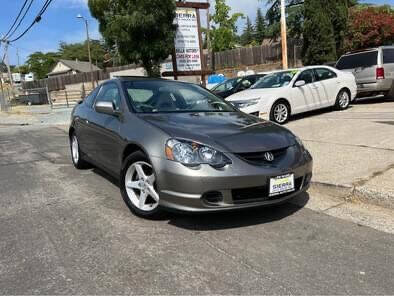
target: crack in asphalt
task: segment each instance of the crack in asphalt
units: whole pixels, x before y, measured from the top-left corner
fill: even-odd
[[[386,172],[390,170],[390,169],[394,169],[394,163],[389,165],[388,166],[381,170],[373,172],[371,175],[366,178],[364,178],[358,181],[352,183],[353,187],[353,190],[357,188],[356,187],[365,185],[366,183],[375,178],[382,175]]]

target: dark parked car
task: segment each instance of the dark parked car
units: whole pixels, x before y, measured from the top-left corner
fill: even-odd
[[[233,94],[247,89],[251,87],[256,81],[265,76],[265,74],[253,74],[255,75],[251,75],[229,79],[219,84],[212,89],[212,93],[213,92],[217,95],[223,98],[227,98],[229,96]]]
[[[74,108],[69,132],[72,160],[76,168],[82,168],[91,163],[105,170],[120,179],[120,189],[124,200],[131,210],[139,216],[148,217],[158,214],[163,207],[187,211],[217,211],[276,204],[283,202],[307,189],[312,175],[312,158],[299,139],[288,130],[273,123],[240,112],[231,105],[198,85],[158,79],[128,77],[107,81],[96,89],[82,102]]]

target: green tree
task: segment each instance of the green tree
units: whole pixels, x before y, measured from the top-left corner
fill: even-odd
[[[91,13],[99,22],[99,29],[105,40],[109,46],[116,46],[123,60],[132,63],[141,63],[149,76],[160,76],[160,62],[167,58],[172,52],[174,45],[174,39],[176,30],[176,26],[173,22],[176,16],[175,11],[175,0],[89,0],[88,3]]]
[[[45,53],[39,52],[35,52],[29,56],[25,64],[29,67],[30,71],[34,73],[37,79],[41,79],[46,77],[49,72],[50,72],[57,62],[59,58],[59,57],[58,53],[51,52]]]
[[[26,74],[30,72],[29,67],[28,65],[21,65],[18,67],[14,67],[12,70],[13,73],[17,73]]]
[[[288,37],[295,38],[300,38],[303,30],[303,19],[304,15],[303,6],[304,0],[285,0],[286,6],[287,28]],[[269,7],[266,14],[266,18],[268,23],[267,30],[267,37],[276,40],[280,37],[281,28],[280,27],[281,12],[280,5],[280,0],[268,0]]]
[[[266,35],[266,25],[264,16],[262,13],[261,8],[258,8],[257,13],[255,25],[255,41],[261,44],[263,41]]]
[[[62,41],[59,46],[59,54],[62,59],[74,60],[77,59],[81,61],[89,61],[88,52],[87,41],[79,43],[72,43],[68,44]],[[97,61],[99,67],[103,67],[104,56],[108,50],[106,48],[103,42],[96,40],[91,40],[90,43],[91,55],[93,64]]]
[[[230,16],[230,12],[231,8],[226,4],[225,0],[216,0],[215,5],[215,13],[211,17],[213,23],[211,27],[210,36],[213,51],[216,52],[234,48],[236,44],[237,36],[237,30],[236,23],[239,18],[244,16],[242,13],[236,13]]]
[[[303,50],[303,63],[306,65],[322,64],[327,62],[336,60],[336,52],[335,39],[333,27],[330,17],[330,13],[327,8],[329,0],[305,0],[304,11],[304,26],[303,35],[304,39]]]
[[[254,28],[251,22],[249,17],[246,18],[246,23],[245,28],[241,37],[241,39],[242,45],[249,45],[253,43],[255,34]]]
[[[343,53],[344,41],[347,30],[347,26],[349,15],[349,8],[348,10],[350,4],[348,0],[332,0],[328,2],[328,6],[330,13],[330,18],[333,28],[335,41],[336,53],[338,57]]]

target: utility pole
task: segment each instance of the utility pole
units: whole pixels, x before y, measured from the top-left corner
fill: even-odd
[[[6,39],[5,44],[5,61],[7,69],[8,74],[11,87],[13,90],[13,81],[10,67],[9,63],[9,59],[8,50],[9,43]]]
[[[288,63],[287,44],[287,38],[286,19],[285,0],[281,0],[281,33],[282,53],[282,61],[283,69],[288,69]]]
[[[20,71],[20,61],[19,50],[20,49],[16,48],[17,62],[18,68],[19,73]]]
[[[88,25],[88,21],[84,17],[79,14],[78,16],[77,14],[77,18],[82,19],[85,23],[85,24],[87,39],[88,55],[90,67],[91,78],[92,86],[92,90],[93,90],[95,86],[94,81],[93,71],[91,55],[90,45],[90,41]]]
[[[207,10],[207,28],[206,32],[207,44],[207,57],[210,57],[211,66],[210,64],[212,71],[213,69],[213,59],[211,55],[210,54],[211,50],[210,37],[210,16],[209,7]],[[210,4],[210,2],[211,1],[207,0],[207,3]]]

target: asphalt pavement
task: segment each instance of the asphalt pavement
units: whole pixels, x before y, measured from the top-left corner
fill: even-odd
[[[202,215],[169,214],[157,221],[143,220],[132,215],[121,199],[117,181],[97,169],[78,171],[71,164],[66,129],[50,125],[14,126],[0,125],[0,294],[375,294],[394,294],[394,235],[331,214],[340,204],[327,205],[326,211],[319,211],[318,196],[313,191],[300,197],[296,202],[276,207],[229,213]],[[394,215],[387,214],[387,221]]]

